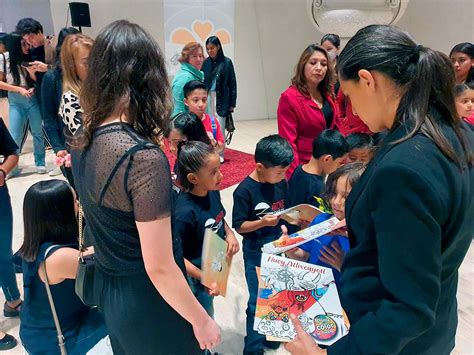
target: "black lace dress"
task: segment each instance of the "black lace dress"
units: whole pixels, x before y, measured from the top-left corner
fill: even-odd
[[[143,222],[169,217],[171,213],[172,191],[169,165],[165,155],[158,146],[150,143],[136,133],[130,125],[122,123],[112,123],[98,128],[93,135],[92,142],[85,150],[72,150],[72,166],[78,194],[82,204],[86,221],[85,239],[91,242],[95,249],[97,273],[94,288],[99,304],[99,310],[103,313],[115,354],[193,354],[202,353],[193,334],[191,325],[178,314],[166,303],[153,285],[145,271],[136,221]],[[184,273],[184,266],[180,241],[173,238],[173,244],[175,259]],[[156,232],[156,243],[160,245],[160,231]]]

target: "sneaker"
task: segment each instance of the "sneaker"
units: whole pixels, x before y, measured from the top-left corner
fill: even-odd
[[[51,177],[57,176],[62,174],[61,168],[59,166],[49,172],[48,175]]]
[[[9,350],[15,348],[18,343],[16,339],[12,336],[8,334],[5,333],[5,336],[1,339],[0,340],[0,351]]]
[[[39,174],[46,174],[47,170],[45,166],[37,166],[36,168],[36,172]]]

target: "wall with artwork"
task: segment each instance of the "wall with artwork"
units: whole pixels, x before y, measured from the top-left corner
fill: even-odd
[[[97,35],[103,26],[117,19],[125,18],[140,24],[152,34],[163,50],[172,48],[164,44],[174,42],[169,34],[173,33],[175,42],[181,42],[188,38],[199,39],[224,28],[229,35],[229,43],[224,46],[227,55],[233,59],[238,82],[238,95],[235,120],[275,118],[279,95],[288,86],[297,60],[303,49],[310,43],[319,42],[322,35],[313,24],[309,14],[307,0],[175,0],[89,0],[91,14],[92,28],[85,28],[84,32],[92,36]],[[470,0],[411,0],[397,26],[409,31],[420,43],[447,52],[454,44],[464,41],[473,41],[474,31],[472,19],[474,15],[474,2]],[[66,24],[67,0],[50,0],[54,28],[56,32]],[[202,5],[211,5],[217,2],[222,5],[217,12],[229,11],[229,14],[220,17],[210,10],[202,10]],[[192,2],[193,9],[176,10],[181,4]],[[179,17],[180,10],[183,18],[167,21],[169,14]],[[177,7],[165,9],[167,4]],[[232,3],[234,11],[233,18],[231,13]],[[209,25],[209,18],[213,19]]]

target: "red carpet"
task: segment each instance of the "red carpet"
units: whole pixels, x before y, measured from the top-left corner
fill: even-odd
[[[223,175],[223,180],[221,184],[221,190],[222,190],[231,186],[239,183],[252,172],[255,166],[254,156],[250,154],[228,148],[225,148],[225,162],[221,166],[221,171]],[[167,144],[165,144],[164,151],[169,161],[171,169],[173,168],[176,160],[174,156],[169,151]]]

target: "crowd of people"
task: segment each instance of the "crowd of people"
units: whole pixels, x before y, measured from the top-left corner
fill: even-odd
[[[221,332],[214,318],[213,299],[221,294],[217,283],[208,288],[201,283],[203,239],[208,227],[227,243],[228,258],[242,251],[248,292],[244,354],[263,354],[266,348],[278,348],[281,344],[267,339],[253,329],[258,289],[258,275],[263,245],[306,226],[291,226],[274,214],[294,205],[311,204],[325,211],[311,222],[312,226],[333,217],[346,221],[347,227],[288,251],[286,257],[331,268],[351,326],[350,333],[326,349],[319,348],[292,314],[297,337],[285,346],[292,354],[448,354],[453,350],[457,323],[457,272],[473,238],[474,56],[474,44],[457,44],[448,56],[416,43],[407,33],[391,26],[373,25],[359,30],[341,52],[339,36],[330,33],[301,52],[290,87],[281,94],[277,112],[278,133],[261,138],[255,147],[255,169],[235,188],[230,226],[219,192],[223,177],[220,168],[225,161],[226,127],[231,120],[238,94],[233,62],[225,56],[220,39],[212,35],[206,42],[207,59],[201,43],[186,43],[180,56],[181,69],[169,84],[163,53],[151,36],[138,25],[122,20],[108,24],[94,40],[70,27],[51,38],[45,36],[40,23],[30,18],[20,20],[14,33],[0,37],[6,48],[0,59],[0,89],[6,90],[9,107],[8,127],[0,118],[0,207],[0,278],[5,297],[4,316],[20,318],[20,339],[28,354],[84,354],[107,336],[114,354],[197,354],[212,351],[221,341]],[[16,282],[12,256],[12,210],[6,180],[22,174],[17,162],[28,130],[33,136],[36,172],[45,174],[45,145],[52,147],[60,167],[48,173],[52,176],[63,174],[66,180],[52,179],[32,184],[23,199],[24,239],[19,251],[24,287],[22,300]],[[75,293],[79,250],[86,255],[94,255],[94,279],[89,291],[92,304],[85,305]],[[18,342],[10,335],[0,332],[0,350],[11,349]],[[170,167],[164,149],[176,156],[176,166]],[[82,234],[86,248],[77,242]],[[244,237],[241,246],[235,232]]]

